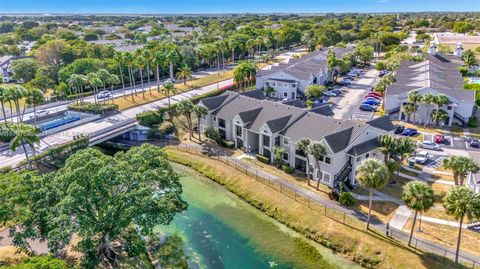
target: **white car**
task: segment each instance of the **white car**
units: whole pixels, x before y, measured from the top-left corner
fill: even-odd
[[[49,113],[49,111],[47,110],[39,110],[35,112],[35,116],[38,117],[43,117],[48,115]]]
[[[440,146],[434,142],[432,141],[425,140],[417,143],[418,147],[421,148],[426,149],[439,151],[440,150]]]
[[[430,157],[428,153],[429,152],[423,151],[422,151],[417,154],[416,154],[414,158],[416,163],[423,164],[424,164],[428,161]]]
[[[103,92],[99,92],[97,95],[97,98],[102,99],[111,98],[112,96],[110,92],[108,91],[101,91]]]
[[[324,94],[325,96],[334,97],[339,96],[337,94],[331,91],[325,91]]]

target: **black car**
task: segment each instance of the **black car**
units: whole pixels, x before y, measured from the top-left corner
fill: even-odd
[[[476,148],[480,148],[480,141],[476,139],[472,139],[470,142],[470,146]]]
[[[395,128],[394,133],[396,134],[400,134],[404,131],[405,127],[401,125],[396,125]]]

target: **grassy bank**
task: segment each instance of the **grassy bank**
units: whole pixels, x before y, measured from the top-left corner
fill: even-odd
[[[358,221],[351,221],[348,226],[326,217],[321,213],[311,210],[305,206],[273,190],[269,187],[253,179],[249,176],[235,169],[220,161],[187,153],[171,148],[164,149],[170,160],[190,167],[211,179],[224,186],[250,204],[281,223],[293,229],[307,237],[368,268],[462,268],[449,261],[444,264],[441,258],[432,254],[415,252],[411,249],[396,241],[385,237],[383,235],[365,231],[365,225]]]

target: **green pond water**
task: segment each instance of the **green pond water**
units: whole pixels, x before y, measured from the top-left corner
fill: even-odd
[[[235,268],[327,268],[361,268],[354,263],[333,254],[330,250],[304,238],[290,229],[276,222],[217,184],[184,166],[172,164],[180,175],[183,188],[183,196],[189,206],[187,210],[177,215],[170,225],[156,227],[155,232],[161,235],[166,235],[176,233],[183,238],[186,252],[189,257],[191,268]]]

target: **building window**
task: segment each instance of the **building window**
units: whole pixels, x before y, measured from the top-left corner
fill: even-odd
[[[369,158],[370,154],[368,152],[365,156],[365,159]]]
[[[263,135],[263,146],[270,147],[270,137],[266,135]]]
[[[213,121],[217,121],[217,119],[214,115],[213,117]]]
[[[236,135],[240,137],[242,136],[242,127],[237,125],[236,126]]]
[[[220,118],[218,120],[218,126],[224,128],[225,128],[226,124],[225,126],[225,120]]]
[[[288,138],[284,138],[283,140],[283,144],[288,146],[289,144],[289,139]]]
[[[284,97],[288,97],[288,93],[286,92],[284,92],[283,95]]]
[[[356,160],[356,162],[360,162],[361,161],[361,157],[357,157]]]
[[[275,88],[276,84],[277,83],[272,83],[272,87],[273,85]]]
[[[221,129],[217,130],[219,131],[220,136],[222,139],[226,139],[226,134],[225,130]]]
[[[293,89],[294,88],[297,86],[294,84],[291,85]]]
[[[329,157],[325,157],[325,163],[330,164],[331,162],[331,158]]]
[[[288,153],[284,153],[283,155],[283,159],[284,161],[288,161],[289,160],[289,156]]]
[[[447,110],[451,110],[452,108],[452,106],[447,106]]]
[[[328,184],[332,183],[331,182],[331,175],[329,173],[323,172],[322,171],[323,178],[322,176],[322,181]]]

